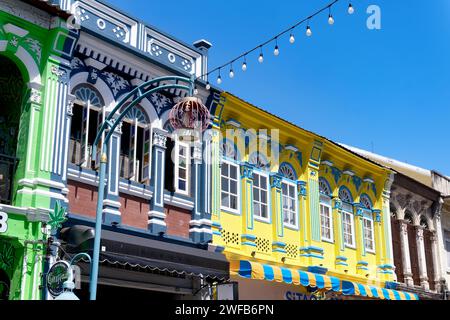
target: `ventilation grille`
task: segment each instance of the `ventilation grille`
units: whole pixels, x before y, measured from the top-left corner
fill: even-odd
[[[287,253],[287,257],[292,259],[296,259],[298,256],[298,250],[296,245],[291,244],[287,244],[285,247],[285,249]]]
[[[221,232],[222,238],[224,242],[227,246],[239,246],[240,244],[240,236],[238,233],[234,233],[227,231],[224,229],[222,229]]]
[[[267,239],[257,237],[259,238],[256,238],[255,242],[257,246],[257,251],[263,253],[269,253],[271,252],[270,241]]]

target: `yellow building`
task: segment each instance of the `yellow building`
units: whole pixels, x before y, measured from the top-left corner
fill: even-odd
[[[345,299],[364,297],[397,300],[415,300],[416,296],[388,289],[394,279],[390,225],[389,192],[393,176],[392,171],[358,155],[325,138],[294,125],[244,101],[228,93],[223,93],[213,109],[214,123],[213,146],[220,151],[215,154],[221,159],[212,168],[212,212],[213,244],[223,251],[229,261],[232,280],[238,282],[240,299]]]

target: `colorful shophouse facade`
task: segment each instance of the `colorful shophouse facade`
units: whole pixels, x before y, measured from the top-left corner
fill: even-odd
[[[7,0],[0,3],[0,48],[2,91],[10,92],[10,97],[2,97],[1,134],[8,136],[0,148],[2,170],[0,252],[0,272],[2,287],[7,288],[9,299],[50,299],[54,298],[45,288],[46,273],[51,265],[60,260],[68,260],[77,252],[91,253],[98,181],[98,156],[93,150],[92,142],[99,125],[110,110],[124,95],[143,82],[162,76],[199,76],[206,72],[209,43],[203,40],[188,45],[100,1],[17,1]],[[108,150],[107,184],[103,206],[103,233],[98,297],[105,298],[121,294],[158,296],[177,299],[208,299],[211,295],[210,284],[228,279],[228,262],[208,244],[212,238],[209,201],[210,193],[204,186],[210,171],[202,162],[201,147],[181,143],[168,122],[169,109],[188,92],[173,90],[159,92],[145,99],[130,112],[113,135]],[[69,213],[54,225],[66,220],[60,233],[50,232],[51,214],[58,203]],[[88,298],[89,266],[81,261],[81,287],[74,291],[82,298]],[[216,89],[206,90],[204,81],[197,83],[198,96],[208,106]],[[50,235],[54,243],[48,246]],[[117,287],[127,291],[117,292]]]
[[[59,6],[45,1],[34,1],[34,5],[20,1],[5,0],[0,2],[0,210],[0,299],[39,299],[43,296],[41,288],[46,258],[46,242],[49,232],[50,214],[58,201],[64,206],[68,203],[62,172],[54,160],[62,143],[62,133],[53,131],[56,116],[65,113],[66,103],[57,93],[64,93],[69,81],[70,62],[74,41],[65,23],[69,14]]]
[[[189,92],[171,89],[157,92],[145,98],[129,112],[113,135],[108,147],[107,185],[103,205],[103,232],[98,298],[102,299],[120,294],[177,299],[202,299],[212,297],[208,284],[228,278],[228,263],[223,256],[208,245],[212,238],[210,211],[208,200],[210,192],[202,182],[208,179],[209,171],[202,161],[202,146],[182,143],[168,120],[170,108]],[[137,86],[152,79],[165,76],[198,77],[207,72],[207,54],[210,44],[202,39],[193,45],[186,44],[127,14],[100,1],[85,0],[72,3],[71,10],[80,25],[77,41],[70,63],[70,77],[68,97],[70,107],[59,123],[60,128],[66,128],[64,143],[61,149],[60,163],[68,193],[68,219],[59,238],[66,250],[72,253],[92,250],[91,241],[96,211],[99,158],[92,145],[98,129],[105,117],[124,96]],[[89,265],[80,262],[82,274],[81,289],[75,291],[82,298],[86,297],[89,280]],[[197,83],[197,96],[208,106],[216,89],[206,90],[204,81]]]
[[[394,261],[398,285],[400,289],[418,294],[421,299],[429,299],[438,300],[446,297],[444,292],[448,291],[448,273],[447,254],[445,248],[448,236],[448,220],[444,197],[450,193],[450,179],[436,172],[418,167],[360,149],[352,147],[347,147],[355,152],[378,163],[391,167],[396,172],[394,181],[391,188],[391,196],[390,200]]]
[[[212,197],[213,243],[221,248],[229,261],[232,280],[238,283],[239,299],[334,299],[373,298],[397,300],[417,299],[417,295],[391,290],[391,283],[394,279],[393,255],[391,238],[389,202],[393,173],[387,168],[365,159],[333,142],[296,126],[256,107],[228,93],[223,93],[215,102],[214,109],[216,134],[214,144],[220,159],[214,167],[212,184],[214,192]],[[261,150],[255,151],[255,145],[263,146]]]

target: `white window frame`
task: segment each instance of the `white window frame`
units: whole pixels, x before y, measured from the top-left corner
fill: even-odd
[[[93,146],[88,145],[89,136],[90,122],[95,120],[98,128],[98,119],[91,119],[90,114],[90,110],[95,111],[102,114],[102,122],[104,122],[106,115],[106,107],[104,106],[98,107],[91,105],[90,100],[85,101],[75,98],[74,104],[79,106],[83,109],[81,110],[82,114],[86,108],[86,124],[81,123],[78,125],[81,125],[80,148],[83,143],[83,139],[85,139],[85,148],[84,153],[79,156],[81,156],[80,163],[76,165],[86,168],[91,169],[91,161],[95,161],[95,166],[97,169],[99,159],[98,158],[98,154],[100,151],[100,147],[97,147],[97,155],[91,155],[91,149]],[[82,131],[83,125],[87,126],[86,127],[86,132],[84,135]],[[104,136],[104,132],[101,139],[103,142]],[[75,125],[72,121],[71,126]],[[83,115],[82,119],[83,122]]]
[[[186,143],[180,142],[179,139],[176,139],[175,148],[175,157],[174,170],[175,170],[174,177],[175,181],[174,182],[176,194],[177,193],[189,196],[190,191],[189,193],[190,183],[190,170],[191,158],[190,160],[191,152],[190,145]],[[186,190],[183,190],[179,188],[179,179],[181,179],[179,176],[179,171],[180,159],[179,155],[180,147],[186,148],[186,180],[185,178],[186,184]]]
[[[129,160],[133,161],[133,175],[125,179],[139,183],[143,183],[150,180],[151,174],[151,169],[150,165],[151,161],[151,148],[152,150],[151,139],[152,129],[150,124],[141,123],[136,119],[124,119],[123,122],[125,122],[133,128],[134,128],[134,134],[133,149],[134,151]],[[145,147],[143,146],[145,145],[137,146],[138,136],[138,132],[139,132],[138,128],[143,129],[143,134],[142,139],[145,144],[145,134],[146,130],[149,130],[150,137],[149,146],[149,169],[148,176],[144,178],[144,172],[143,167],[145,153],[142,151],[143,154],[141,159],[137,159],[137,149]],[[137,175],[140,176],[140,179],[137,179]],[[130,149],[132,147],[130,141]]]
[[[283,222],[284,226],[285,226],[292,229],[298,229],[299,223],[298,206],[297,185],[294,183],[288,180],[283,179],[281,183],[285,184],[289,187],[290,186],[294,188],[294,199],[293,197],[294,203],[294,210],[295,224],[287,223],[285,222],[284,201],[285,196],[283,194],[283,189],[281,189],[282,203],[282,208]],[[290,213],[290,211],[288,208],[288,212]],[[290,198],[288,194],[287,196],[289,198]]]
[[[352,249],[356,249],[355,232],[355,228],[354,217],[353,212],[350,212],[346,210],[342,210],[342,220],[343,236],[344,246]],[[352,245],[348,244],[345,240],[344,215],[346,215],[350,216],[351,226]]]
[[[370,217],[363,216],[362,223],[363,221],[363,237],[364,247],[366,251],[367,252],[371,253],[375,253],[375,246],[374,227],[374,223],[373,219],[369,218]],[[371,226],[371,239],[367,239],[366,236],[366,230],[365,221],[369,221]],[[372,248],[368,248],[366,244],[367,244],[367,240],[371,240],[373,246]]]
[[[322,241],[333,243],[334,243],[334,225],[332,209],[331,203],[331,199],[328,195],[321,194],[320,197],[320,201],[319,205],[320,215],[321,236]],[[323,217],[322,211],[322,207],[328,208],[328,218],[330,222],[330,238],[325,237],[323,233],[322,234],[323,225],[323,221],[322,217]],[[328,203],[321,200],[325,197],[330,198]]]
[[[224,177],[228,179],[229,180],[233,180],[229,175],[226,177],[222,175],[222,166],[220,170],[221,183],[220,192],[220,196],[221,210],[222,210],[236,214],[240,214],[240,168],[238,164],[232,161],[223,159],[221,161],[223,166],[223,164],[225,164],[229,166],[229,167],[232,166],[236,168],[237,176],[236,175],[237,188],[236,192],[237,202],[237,209],[234,209],[223,205],[222,202],[222,177]],[[229,191],[225,193],[229,194],[234,195]]]
[[[252,191],[252,200],[253,216],[255,220],[263,222],[270,223],[271,222],[270,201],[270,186],[269,175],[266,173],[258,170],[254,170],[253,173],[259,176],[265,177],[266,181],[266,194],[267,204],[266,202],[267,210],[267,218],[261,216],[257,216],[255,213],[255,200],[253,195],[254,193],[254,188],[256,188],[260,190],[264,190],[263,189],[259,187],[255,187],[254,183],[253,182]],[[258,201],[257,202],[259,205],[263,204],[262,202]]]

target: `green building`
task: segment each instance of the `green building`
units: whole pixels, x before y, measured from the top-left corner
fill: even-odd
[[[33,1],[1,0],[0,5],[0,300],[4,299],[25,300],[42,298],[42,288],[47,246],[46,242],[49,234],[49,216],[58,201],[64,207],[67,203],[66,192],[63,182],[63,169],[55,165],[60,154],[59,149],[63,141],[63,135],[67,134],[67,129],[55,127],[67,113],[67,91],[70,66],[69,60],[76,38],[67,26],[68,13],[58,5],[53,5],[51,1]]]

